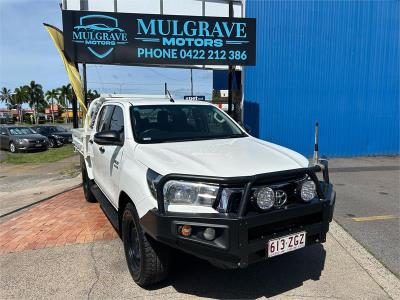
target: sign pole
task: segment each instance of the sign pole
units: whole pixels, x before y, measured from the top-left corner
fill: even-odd
[[[190,69],[190,73],[191,87],[191,96],[193,96],[193,69]]]
[[[232,117],[232,89],[233,71],[233,66],[231,65],[229,65],[228,74],[228,114]],[[233,16],[233,1],[230,1],[229,4],[229,17],[232,18]]]
[[[84,97],[84,102],[86,107],[88,107],[87,89],[87,78],[86,67],[86,63],[83,63],[82,66],[83,72],[82,76],[83,74],[83,85],[84,91],[83,89]]]

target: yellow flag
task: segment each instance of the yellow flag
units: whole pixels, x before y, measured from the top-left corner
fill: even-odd
[[[82,109],[84,114],[86,115],[87,109],[85,105],[84,95],[83,91],[83,87],[80,75],[74,63],[68,60],[64,53],[64,47],[63,32],[57,28],[51,25],[45,24],[44,25],[46,29],[50,35],[60,55],[65,67],[71,84],[77,98],[80,103]]]

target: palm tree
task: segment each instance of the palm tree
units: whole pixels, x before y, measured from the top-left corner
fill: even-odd
[[[93,90],[89,89],[87,93],[87,98],[89,103],[90,102],[99,97],[100,97],[100,95],[97,90]]]
[[[58,90],[56,89],[51,89],[53,90],[48,90],[45,95],[46,99],[51,101],[51,106],[52,121],[54,124],[54,110],[53,112],[54,106],[54,99],[57,99],[59,94]]]
[[[9,109],[12,104],[12,97],[11,90],[6,88],[7,87],[3,87],[0,92],[0,98],[1,102],[4,102]]]
[[[66,84],[68,85],[64,85],[57,89],[58,91],[58,103],[65,107],[67,112],[66,114],[67,118],[67,122],[69,119],[69,104],[71,100],[72,102],[72,88],[70,84]]]
[[[36,83],[35,81],[31,81],[29,85],[25,86],[27,91],[29,95],[29,104],[31,108],[34,108],[35,121],[37,125],[38,123],[38,115],[40,107],[40,106],[44,106],[46,102],[45,102],[43,89],[41,85]]]
[[[29,96],[26,86],[22,86],[18,88],[15,88],[12,98],[13,98],[13,102],[16,106],[17,104],[19,115],[19,121],[22,122],[22,104],[27,102],[27,100]]]

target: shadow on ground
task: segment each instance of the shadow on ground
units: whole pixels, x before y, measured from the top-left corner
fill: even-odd
[[[248,298],[271,297],[291,290],[303,285],[303,282],[310,280],[319,280],[321,273],[324,268],[326,253],[322,245],[315,245],[301,250],[278,257],[272,259],[262,263],[252,265],[246,269],[230,270],[224,270],[216,268],[204,261],[188,255],[179,253],[175,255],[174,262],[174,267],[168,280],[162,284],[152,288],[153,290],[168,286],[172,286],[177,292],[201,297],[239,299]]]

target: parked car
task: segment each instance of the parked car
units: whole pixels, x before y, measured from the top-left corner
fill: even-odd
[[[0,112],[0,124],[14,124],[15,122],[13,118],[12,114],[3,112]]]
[[[34,126],[33,129],[38,133],[42,135],[47,137],[49,141],[49,146],[50,148],[59,147],[63,145],[64,144],[71,143],[72,141],[72,133],[60,126],[50,126],[44,125],[46,126]]]
[[[100,98],[92,102],[87,114],[95,123],[85,122],[86,128],[73,130],[73,142],[80,153],[84,194],[87,201],[92,202],[98,201],[111,222],[122,238],[128,267],[135,282],[142,286],[156,283],[166,277],[170,266],[170,253],[173,248],[182,250],[224,268],[246,268],[250,263],[260,262],[313,244],[325,242],[334,207],[336,195],[329,181],[327,161],[318,159],[317,154],[313,164],[300,154],[281,146],[252,137],[237,123],[225,113],[213,105],[198,101],[176,101],[161,97],[125,96],[125,98]],[[323,180],[318,180],[317,172],[323,172]],[[265,274],[273,274],[272,269]]]
[[[48,139],[44,136],[35,132],[32,128],[19,126],[2,125],[0,128],[0,148],[8,150],[13,153],[20,151],[39,150],[47,150],[48,146]]]

